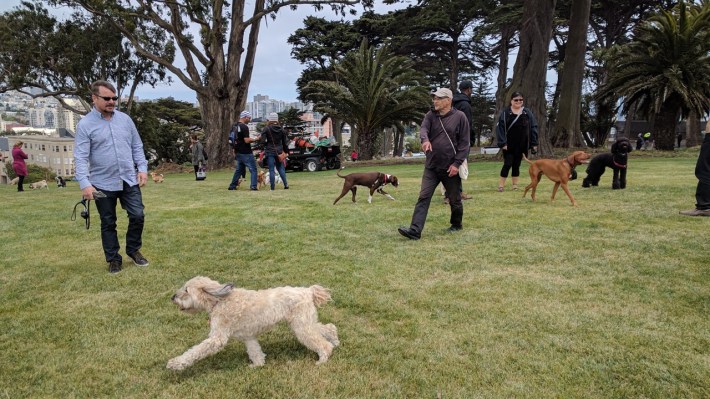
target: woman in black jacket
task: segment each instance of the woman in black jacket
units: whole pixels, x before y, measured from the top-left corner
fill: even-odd
[[[279,161],[278,155],[282,153],[287,153],[288,147],[288,138],[285,132],[278,123],[278,117],[276,113],[270,113],[268,119],[268,123],[261,135],[261,139],[264,144],[264,156],[268,164],[269,172],[270,187],[272,191],[275,189],[275,169],[277,170],[284,185],[284,189],[290,189],[286,178],[285,161]]]
[[[518,92],[514,92],[511,97],[510,106],[505,108],[500,114],[497,129],[497,142],[503,153],[504,163],[500,173],[498,191],[503,192],[507,177],[512,167],[512,184],[513,190],[517,190],[517,186],[519,181],[520,169],[523,154],[527,155],[530,148],[534,154],[537,150],[538,126],[534,115],[531,110],[523,106],[523,95]]]

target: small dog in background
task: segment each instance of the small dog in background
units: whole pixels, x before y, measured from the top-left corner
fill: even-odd
[[[19,177],[14,177],[16,178],[11,179],[10,184],[13,185],[17,185],[19,182]]]
[[[257,189],[259,190],[264,186],[266,185],[267,179],[266,181],[267,174],[264,170],[260,170],[257,175]]]
[[[315,285],[308,287],[281,287],[254,291],[245,289],[235,288],[232,283],[222,284],[207,277],[197,276],[188,281],[172,297],[172,302],[176,304],[181,311],[192,314],[207,310],[210,317],[210,332],[208,338],[191,348],[181,355],[168,361],[167,368],[175,370],[183,370],[198,361],[222,350],[230,338],[234,338],[245,343],[248,356],[252,367],[264,366],[266,356],[262,351],[257,339],[258,335],[269,330],[279,322],[286,321],[296,337],[303,345],[317,353],[319,358],[316,364],[325,363],[339,343],[336,325],[330,324],[321,324],[318,320],[317,308],[331,300],[330,292],[321,286]]]
[[[29,184],[30,189],[41,189],[43,188],[48,189],[48,184],[46,180],[42,180],[37,182]]]
[[[628,161],[628,153],[632,151],[632,144],[628,138],[619,138],[611,147],[611,152],[599,154],[592,158],[586,170],[587,176],[583,181],[582,187],[598,186],[601,177],[604,173],[607,167],[613,169],[612,189],[625,189],[626,185],[626,180]]]
[[[369,191],[368,203],[371,203],[373,195],[375,191],[385,196],[391,200],[395,199],[382,189],[385,185],[390,184],[396,188],[398,187],[398,180],[396,176],[391,175],[378,172],[373,172],[353,173],[343,176],[339,174],[342,169],[337,172],[337,176],[344,179],[344,183],[342,191],[339,197],[336,198],[333,204],[334,205],[351,190],[352,194],[352,202],[356,202],[356,193],[358,185],[368,187]]]
[[[163,174],[158,174],[154,172],[151,172],[150,174],[154,183],[162,183],[164,182],[164,178]]]
[[[265,171],[264,176],[264,181],[263,185],[267,185],[268,183],[270,186],[270,173],[269,171]],[[275,175],[275,185],[279,184],[283,185],[283,182],[278,172],[276,172]]]
[[[56,182],[58,188],[64,188],[66,187],[66,183],[64,179],[60,176],[56,176],[55,178],[55,182]]]

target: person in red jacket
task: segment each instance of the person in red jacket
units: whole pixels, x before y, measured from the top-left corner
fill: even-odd
[[[28,158],[28,155],[22,151],[23,141],[19,141],[14,144],[12,151],[13,161],[13,168],[18,178],[18,192],[24,191],[23,186],[24,179],[27,175],[27,168],[24,160]]]

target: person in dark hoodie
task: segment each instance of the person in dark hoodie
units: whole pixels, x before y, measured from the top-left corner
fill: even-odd
[[[464,113],[469,123],[470,131],[470,143],[474,143],[473,131],[471,97],[473,86],[472,82],[469,80],[464,80],[459,83],[459,93],[454,94],[452,104],[454,108]],[[461,197],[462,200],[467,200],[473,198],[469,195],[463,193],[463,187],[462,188]],[[447,196],[444,200],[446,204],[450,203]]]
[[[278,154],[287,151],[288,139],[286,134],[278,122],[278,114],[274,113],[269,113],[267,126],[263,131],[261,135],[261,140],[264,144],[264,150],[269,170],[270,187],[272,191],[275,189],[275,168],[277,169],[282,181],[284,185],[284,189],[290,189],[287,181],[284,162],[278,160]]]

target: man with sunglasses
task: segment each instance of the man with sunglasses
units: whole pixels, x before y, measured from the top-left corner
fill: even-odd
[[[132,120],[128,115],[116,109],[117,99],[116,90],[111,83],[100,80],[91,84],[93,109],[78,122],[74,148],[75,166],[75,179],[79,182],[83,198],[87,200],[96,199],[96,205],[101,221],[101,235],[103,249],[110,273],[119,273],[122,268],[122,257],[119,253],[120,246],[116,229],[116,205],[119,200],[122,208],[126,210],[128,217],[128,225],[126,235],[126,253],[137,266],[148,266],[149,262],[141,253],[144,217],[142,197],[140,187],[144,186],[147,180],[147,161],[144,153],[142,141]],[[96,195],[98,190],[104,195]]]
[[[439,183],[443,185],[448,195],[451,211],[449,232],[455,232],[462,229],[463,207],[461,196],[461,179],[458,174],[458,168],[468,156],[470,148],[470,129],[468,119],[464,113],[452,107],[453,94],[448,88],[439,88],[431,93],[434,109],[426,114],[420,128],[420,137],[426,158],[419,197],[414,210],[410,227],[400,227],[398,230],[401,235],[412,240],[419,240],[424,227],[431,200],[435,190]]]

